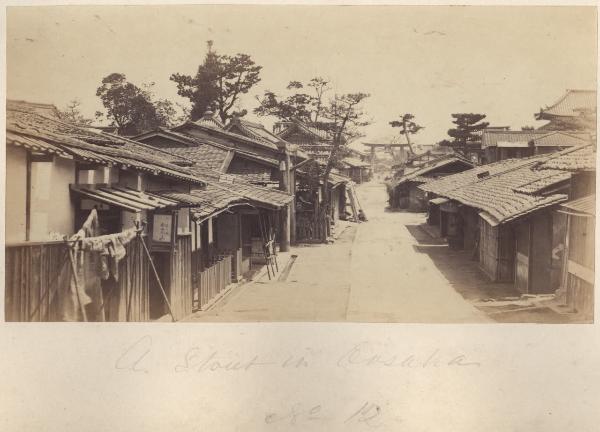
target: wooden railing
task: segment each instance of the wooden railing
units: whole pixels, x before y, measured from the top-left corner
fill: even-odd
[[[214,263],[199,273],[196,279],[197,283],[194,289],[194,301],[196,308],[201,310],[204,307],[230,284],[232,279],[232,255],[219,255]]]
[[[34,243],[23,243],[16,245],[7,245],[5,249],[5,321],[59,321],[62,317],[60,316],[62,297],[66,296],[71,278],[71,269],[68,256],[68,246],[63,242],[38,242]]]

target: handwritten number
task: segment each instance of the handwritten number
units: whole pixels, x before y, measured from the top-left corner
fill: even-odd
[[[360,423],[364,423],[372,427],[379,426],[372,421],[376,418],[381,414],[381,409],[379,405],[373,404],[369,402],[365,402],[356,412],[346,419],[344,423],[356,422]]]

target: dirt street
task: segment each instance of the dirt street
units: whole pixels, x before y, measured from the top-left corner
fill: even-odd
[[[412,227],[424,221],[424,214],[392,213],[385,210],[387,197],[385,187],[379,183],[373,182],[359,186],[357,194],[370,221],[348,227],[334,244],[299,246],[292,251],[297,257],[285,281],[269,281],[265,276],[256,281],[237,287],[209,311],[197,313],[190,320],[197,321],[332,321],[430,323],[468,323],[489,321],[485,314],[473,306],[458,293],[428,254],[424,252]],[[441,248],[440,244],[430,244],[430,248]]]

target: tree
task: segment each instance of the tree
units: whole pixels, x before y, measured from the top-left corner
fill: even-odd
[[[468,147],[469,143],[478,142],[481,138],[476,133],[490,126],[488,122],[480,122],[487,117],[483,114],[463,113],[459,113],[457,114],[452,114],[453,122],[456,126],[456,127],[447,131],[448,135],[453,139],[452,141],[446,140],[441,141],[439,144],[445,146],[450,146],[466,155],[468,151]]]
[[[365,113],[361,107],[362,102],[371,95],[360,92],[358,93],[351,93],[339,96],[337,94],[323,109],[323,117],[329,121],[320,123],[326,128],[331,137],[332,146],[329,157],[322,176],[322,180],[324,185],[324,203],[323,210],[329,214],[330,204],[330,199],[329,190],[327,187],[329,176],[334,166],[343,154],[343,151],[350,142],[361,136],[360,128],[368,125],[370,123],[364,119]]]
[[[85,117],[80,111],[81,101],[76,98],[69,102],[63,110],[59,110],[59,117],[63,120],[70,123],[87,126],[91,124],[93,120]]]
[[[260,116],[265,116],[270,115],[278,118],[281,120],[290,120],[295,118],[304,122],[313,123],[318,123],[321,119],[324,113],[325,108],[324,94],[331,89],[328,81],[321,77],[314,77],[305,85],[299,81],[290,81],[286,89],[295,92],[284,98],[267,89],[262,98],[256,97],[259,103],[258,107],[254,109],[254,113]],[[312,89],[308,92],[300,91],[306,88]]]
[[[198,120],[207,110],[216,111],[223,122],[234,116],[242,116],[246,114],[245,110],[235,112],[235,107],[241,95],[245,94],[260,81],[260,73],[262,66],[256,65],[249,55],[240,53],[232,56],[218,54],[212,49],[213,41],[207,41],[208,51],[203,63],[199,66],[195,77],[178,73],[171,74],[170,79],[176,83],[179,95],[189,99],[192,104],[191,115],[191,120]]]
[[[133,135],[162,126],[166,125],[165,117],[161,117],[151,99],[152,95],[147,91],[127,81],[125,75],[120,73],[112,73],[104,78],[101,85],[97,90],[96,95],[99,96],[107,112],[106,115],[113,125],[117,126],[117,133],[121,135]]]
[[[400,116],[400,120],[394,120],[389,123],[392,127],[397,128],[401,128],[399,132],[400,134],[405,136],[409,147],[410,153],[414,154],[411,143],[410,137],[411,133],[413,135],[419,132],[423,127],[417,124],[413,121],[414,115],[407,113]]]

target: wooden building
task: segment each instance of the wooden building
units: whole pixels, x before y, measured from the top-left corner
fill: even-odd
[[[157,293],[151,288],[156,281],[152,272],[150,254],[170,273],[161,281],[164,294],[158,294],[164,304],[171,303],[171,311],[176,320],[187,314],[186,293],[188,276],[170,263],[170,256],[185,253],[189,227],[189,210],[179,203],[160,198],[154,190],[185,190],[204,183],[186,168],[179,165],[182,161],[176,156],[163,153],[140,143],[84,127],[64,123],[51,110],[41,111],[33,104],[8,101],[7,107],[7,213],[6,264],[11,270],[6,273],[6,315],[8,320],[79,320],[89,313],[91,320],[148,320],[151,314],[150,297]],[[75,241],[64,241],[77,233],[92,213],[97,214],[98,223],[94,234],[101,246],[116,242],[121,234],[136,228],[136,235],[125,247],[125,259],[119,260],[108,278],[100,285],[95,283],[90,305],[66,313],[66,306],[75,294],[87,295],[81,288],[88,281],[76,281],[72,267]],[[157,251],[153,229],[157,219],[169,219],[169,239],[163,252]],[[74,282],[80,289],[73,289]],[[144,221],[148,225],[142,230]]]
[[[584,145],[590,143],[591,139],[589,134],[585,132],[571,131],[559,131],[537,130],[513,131],[484,130],[482,136],[482,148],[484,152],[487,163],[491,163],[512,158],[523,158],[541,154],[556,152],[572,147]]]
[[[407,209],[411,211],[420,212],[428,211],[428,201],[425,192],[418,186],[433,180],[452,174],[464,171],[473,168],[474,164],[458,155],[446,155],[420,164],[416,167],[407,167],[402,169],[402,174],[392,180],[388,186],[389,199],[390,207],[394,208]]]
[[[494,282],[514,282],[517,289],[525,293],[549,293],[557,289],[556,276],[561,271],[560,264],[554,257],[556,251],[561,249],[564,239],[561,235],[561,219],[555,217],[553,210],[561,203],[567,200],[571,179],[570,172],[553,169],[538,169],[539,165],[547,162],[551,155],[544,155],[533,158],[508,160],[477,167],[471,170],[422,185],[421,188],[432,195],[432,206],[439,206],[440,215],[429,218],[440,223],[442,232],[450,237],[448,241],[458,248],[472,249],[472,255],[478,257],[482,271]]]
[[[359,184],[370,181],[372,177],[371,164],[352,157],[347,157],[340,162],[341,166],[339,173],[346,176],[350,178],[354,183]]]
[[[565,270],[562,282],[565,292],[566,305],[574,311],[582,314],[588,319],[593,320],[594,315],[595,253],[595,194],[587,196],[564,203],[561,207],[561,212],[567,216],[567,239],[565,244],[564,265]]]
[[[193,161],[157,146],[153,146],[61,121],[50,108],[43,110],[36,104],[9,102],[7,112],[7,197],[6,288],[6,317],[11,321],[51,320],[145,321],[165,317],[177,321],[191,313],[193,306],[201,307],[244,271],[244,245],[251,246],[248,255],[269,245],[269,254],[275,253],[276,229],[280,220],[275,217],[292,201],[293,195],[275,189],[223,179],[218,171],[195,165]],[[258,245],[252,244],[260,231]]]
[[[568,193],[570,200],[562,205],[560,210],[556,212],[556,216],[566,219],[565,226],[565,239],[564,249],[561,256],[556,256],[557,260],[562,258],[563,271],[559,276],[561,291],[564,295],[566,304],[574,311],[584,314],[588,319],[593,319],[594,289],[594,254],[596,171],[596,147],[592,144],[568,150],[555,155],[537,168],[541,170],[559,170],[571,173],[571,180]]]
[[[539,112],[535,114],[536,120],[547,121],[547,123],[540,127],[541,130],[577,131],[585,131],[592,132],[596,130],[597,95],[595,90],[583,90],[569,89],[553,104],[545,108],[541,108]]]

